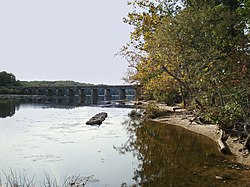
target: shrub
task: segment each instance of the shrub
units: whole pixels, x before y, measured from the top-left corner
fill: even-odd
[[[156,105],[158,104],[152,103],[151,103],[147,105],[144,113],[144,117],[148,119],[154,119],[158,117],[166,116],[168,113],[167,111],[159,108],[160,107]]]

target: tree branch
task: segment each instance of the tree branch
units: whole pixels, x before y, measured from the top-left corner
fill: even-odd
[[[167,73],[182,85],[185,89],[191,93],[190,90],[190,88],[178,77],[172,73],[167,69],[168,68],[163,65],[162,66],[163,70]]]

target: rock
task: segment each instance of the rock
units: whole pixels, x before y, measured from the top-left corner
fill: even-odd
[[[106,112],[102,112],[100,113],[99,113],[94,116],[88,121],[85,123],[88,125],[101,125],[104,120],[105,120],[108,115]]]

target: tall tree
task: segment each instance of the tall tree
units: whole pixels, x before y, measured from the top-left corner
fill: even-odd
[[[250,116],[249,93],[250,78],[249,37],[249,13],[245,10],[249,10],[249,0],[242,1],[216,0],[202,0],[198,1],[190,0],[176,1],[150,0],[144,1],[136,0],[129,3],[134,6],[134,11],[129,14],[125,22],[133,26],[134,30],[131,34],[131,39],[127,45],[122,49],[121,53],[126,56],[132,69],[128,77],[130,81],[138,83],[143,88],[144,92],[156,96],[162,95],[163,92],[170,93],[181,91],[187,95],[190,103],[199,108],[198,112],[217,123],[222,127],[242,121],[248,121]]]
[[[15,75],[11,73],[7,73],[6,71],[2,71],[1,73],[0,71],[0,86],[11,86],[16,85],[17,81]]]

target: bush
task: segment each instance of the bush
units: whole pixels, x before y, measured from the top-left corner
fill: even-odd
[[[144,117],[148,119],[154,119],[158,117],[166,116],[168,113],[167,111],[159,108],[160,107],[156,105],[158,104],[152,103],[151,103],[147,105],[146,108],[145,112],[144,113]]]
[[[170,90],[172,91],[165,92],[161,91],[162,92],[157,91],[153,92],[153,98],[160,102],[163,102],[169,105],[173,105],[177,103],[181,103],[181,97],[178,91],[174,90]]]
[[[211,113],[210,115],[212,120],[217,124],[219,124],[222,129],[230,128],[235,125],[235,124],[240,122],[243,121],[244,117],[244,112],[241,107],[237,103],[229,102],[226,105],[218,110],[214,109]]]

